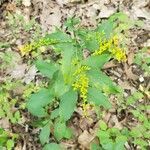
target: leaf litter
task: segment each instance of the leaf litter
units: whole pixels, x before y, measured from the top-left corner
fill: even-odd
[[[3,11],[3,25],[7,21],[5,17],[6,13],[18,9],[18,12],[25,13],[26,14],[26,18],[30,18],[32,15],[37,18],[37,19],[41,25],[42,31],[43,33],[47,31],[50,33],[54,30],[55,26],[62,27],[63,21],[70,16],[80,17],[82,21],[82,25],[88,27],[92,27],[96,26],[98,22],[109,17],[112,14],[119,10],[124,12],[128,14],[132,17],[137,19],[142,18],[145,23],[142,30],[145,32],[149,32],[149,28],[146,27],[150,24],[148,0],[139,1],[141,0],[133,0],[132,2],[124,0],[120,0],[110,1],[106,0],[98,1],[99,0],[92,1],[90,0],[86,2],[81,0],[58,0],[54,1],[40,0],[23,0],[22,3],[23,7],[19,7],[14,5],[14,3],[4,3],[2,7],[7,9]],[[2,33],[0,36],[0,40],[4,41],[6,38],[11,44],[12,49],[18,56],[11,62],[16,64],[12,68],[5,68],[6,72],[2,70],[3,79],[8,76],[15,79],[21,79],[26,84],[28,84],[36,78],[37,72],[35,66],[28,66],[21,57],[16,50],[14,43],[21,38],[23,43],[27,41],[26,37],[29,37],[32,32],[28,35],[24,34],[22,40],[22,37],[17,37],[12,40],[9,36],[12,31],[4,25],[6,28],[0,30]],[[70,122],[70,126],[76,133],[75,137],[76,141],[64,141],[60,144],[67,148],[72,147],[72,149],[89,149],[89,145],[93,139],[95,141],[95,136],[90,130],[96,131],[95,126],[99,123],[97,119],[89,120],[86,118],[82,118],[82,113],[79,106],[75,115]],[[128,64],[123,64],[123,68],[114,62],[110,62],[104,66],[108,74],[110,73],[112,79],[117,80],[119,84],[124,89],[130,90],[132,92],[141,87],[141,83],[139,81],[145,82],[144,78],[133,72],[133,59],[135,51],[128,54]],[[31,132],[32,128],[29,124],[28,120],[32,120],[31,116],[27,112],[23,112],[27,117],[24,124],[20,125],[17,127],[9,124],[8,120],[1,119],[0,123],[2,127],[4,126],[17,133],[21,134],[21,140],[17,143],[15,148],[16,150],[37,149],[41,149],[38,143],[37,135],[38,131],[36,131],[36,134]],[[118,108],[115,103],[114,110],[106,113],[103,119],[107,123],[109,127],[114,127],[122,129],[124,122],[128,122],[129,126],[133,126],[137,123],[126,109],[126,115],[123,121],[119,121],[119,117],[118,117],[116,112]],[[142,44],[148,42],[148,35],[146,35],[146,39],[142,42],[143,38],[140,39],[135,42],[135,47],[137,47]],[[90,117],[96,117],[92,110],[89,110],[90,114]],[[135,35],[131,38],[139,37],[139,31],[137,30]],[[2,49],[0,52],[4,53],[6,49]],[[127,143],[128,148],[131,148],[129,144]],[[26,130],[26,125],[28,126],[28,130]],[[119,66],[120,71],[117,70]],[[113,103],[114,102],[114,98],[112,98]],[[128,92],[126,96],[129,96]],[[32,11],[26,10],[31,9]],[[133,83],[135,84],[133,87]]]

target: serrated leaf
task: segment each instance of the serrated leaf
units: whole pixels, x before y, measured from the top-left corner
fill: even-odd
[[[101,69],[105,63],[109,61],[110,57],[110,55],[106,54],[101,54],[103,55],[91,56],[87,58],[87,59],[83,61],[83,64],[89,66],[93,68],[97,68]]]
[[[7,148],[7,150],[12,150],[12,149],[14,146],[14,141],[10,139],[9,139],[6,144]]]
[[[110,136],[109,133],[106,131],[99,130],[97,134],[97,135],[101,142],[105,142],[107,139],[108,141]]]
[[[44,115],[48,115],[47,114],[44,109],[43,107],[52,102],[53,98],[53,96],[50,90],[46,89],[42,88],[44,89],[42,89],[38,92],[34,94],[32,94],[28,102],[27,103],[27,107],[30,113],[31,113],[36,116],[41,117],[46,116]]]
[[[68,18],[65,23],[65,25],[68,29],[70,31],[77,29],[75,28],[74,27],[74,26],[80,23],[80,19],[78,18]]]
[[[50,124],[48,123],[41,129],[39,137],[40,139],[41,144],[43,145],[47,142],[49,141],[50,131]]]
[[[101,119],[100,124],[100,129],[102,130],[106,130],[107,128],[107,124],[103,121]]]
[[[54,129],[54,135],[58,141],[62,139],[63,138],[70,138],[71,137],[71,133],[70,129],[66,127],[66,123],[64,122],[62,122],[59,120],[55,122]]]
[[[73,113],[76,106],[78,95],[77,97],[77,92],[72,90],[71,88],[70,90],[63,95],[62,95],[60,103],[59,112],[61,118],[65,121],[69,120]]]
[[[69,35],[59,30],[56,31],[56,32],[49,34],[48,34],[44,37],[57,41],[57,43],[66,42],[72,41],[71,40],[71,39]]]
[[[101,91],[96,88],[91,88],[91,86],[88,90],[88,100],[89,102],[93,102],[95,105],[99,105],[105,107],[103,108],[107,108],[107,109],[111,107],[111,105],[107,98]]]
[[[59,109],[58,108],[54,110],[51,112],[51,119],[54,119],[58,117],[59,115]]]
[[[103,150],[99,145],[99,144],[92,143],[90,147],[90,150]]]
[[[43,149],[44,150],[62,150],[61,146],[59,144],[53,143],[49,143],[51,144],[46,144]]]
[[[135,138],[143,137],[142,136],[142,135],[141,131],[136,129],[137,128],[135,128],[131,130],[130,135]]]
[[[118,88],[116,85],[115,86],[112,80],[106,75],[100,71],[95,69],[90,70],[88,72],[88,76],[90,80],[90,81],[94,86],[98,88],[102,91],[115,94],[120,92],[119,86]]]
[[[58,68],[55,64],[46,62],[42,60],[38,60],[37,62],[36,60],[36,66],[37,68],[42,74],[43,75],[47,77],[52,78],[54,73],[58,70]]]
[[[53,86],[54,92],[56,97],[60,98],[60,96],[61,96],[66,92],[69,90],[69,85],[67,84],[65,84],[63,76],[61,72],[58,72],[57,76],[55,76],[55,82]]]
[[[104,33],[102,32],[104,32],[105,37],[108,39],[110,37],[113,30],[114,24],[111,20],[109,20],[102,22],[98,27],[96,30],[98,32]]]
[[[72,64],[72,59],[74,56],[74,52],[75,54],[76,48],[71,44],[67,44],[65,47],[64,51],[62,52],[62,56],[63,58],[61,62],[62,66],[63,67],[61,67],[65,82],[69,82],[70,81],[72,77],[72,73],[71,69],[72,67],[71,62]]]

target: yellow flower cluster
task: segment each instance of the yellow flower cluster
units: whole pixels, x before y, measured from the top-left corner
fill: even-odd
[[[73,75],[77,75],[85,71],[91,70],[90,69],[90,67],[86,66],[82,66],[78,68]]]
[[[94,52],[93,55],[101,55],[102,53],[107,51],[111,53],[119,62],[122,61],[126,61],[126,57],[125,53],[119,46],[119,40],[117,36],[113,36],[115,37],[110,38],[112,39],[100,41],[99,49]]]
[[[89,84],[89,80],[87,76],[85,76],[87,75],[83,73],[79,75],[79,77],[75,83],[73,84],[74,90],[79,90],[81,94],[82,95],[80,95],[82,99],[86,100],[87,98],[87,89]]]
[[[33,50],[37,49],[38,48],[43,46],[47,46],[51,44],[55,44],[57,42],[54,40],[52,40],[48,38],[41,38],[41,39],[36,42],[35,42],[28,44],[24,45],[20,47],[19,48],[21,52],[21,53],[23,56],[27,54]]]
[[[86,110],[87,112],[87,107],[89,107],[89,105],[87,103],[87,96],[89,84],[89,79],[86,74],[85,71],[91,70],[90,69],[90,67],[86,66],[82,66],[80,67],[75,71],[74,76],[77,76],[77,78],[75,82],[75,83],[72,84],[72,85],[74,89],[75,90],[79,90],[80,94],[80,98],[81,97],[83,101],[82,106],[85,117],[86,115],[87,117],[86,113],[87,115]]]

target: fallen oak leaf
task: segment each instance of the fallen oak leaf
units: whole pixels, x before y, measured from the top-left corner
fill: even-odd
[[[137,75],[133,74],[131,65],[128,69],[128,65],[125,63],[124,67],[126,75],[127,75],[127,79],[137,80],[139,77]]]
[[[78,137],[78,142],[84,147],[88,149],[89,149],[90,145],[90,144],[95,137],[96,136],[91,134],[86,130],[84,130],[82,134]]]

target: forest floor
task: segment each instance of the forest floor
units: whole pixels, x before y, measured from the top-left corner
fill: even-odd
[[[150,129],[146,123],[150,117],[150,55],[150,5],[149,0],[77,0],[14,0],[10,1],[4,1],[0,6],[0,150],[5,148],[9,150],[9,146],[16,150],[41,150],[42,146],[39,140],[39,134],[41,127],[35,123],[37,118],[32,116],[28,111],[26,107],[26,104],[31,93],[33,93],[45,84],[42,79],[34,64],[35,57],[47,58],[50,54],[49,48],[43,52],[41,48],[37,52],[27,56],[22,56],[19,47],[29,42],[37,40],[47,33],[52,33],[56,27],[60,28],[64,31],[64,23],[68,17],[78,17],[81,21],[81,26],[88,28],[95,28],[101,21],[106,20],[112,15],[118,12],[122,12],[128,15],[131,20],[139,20],[143,21],[143,26],[132,28],[128,37],[129,41],[127,44],[128,49],[127,54],[127,61],[124,63],[118,63],[115,61],[111,61],[106,64],[103,71],[116,83],[124,90],[124,97],[121,97],[116,100],[115,96],[111,95],[110,100],[114,106],[110,110],[99,112],[100,117],[97,117],[95,111],[89,109],[89,113],[92,120],[82,116],[82,111],[80,106],[76,108],[75,112],[67,124],[73,130],[74,136],[72,139],[63,139],[59,142],[65,149],[78,150],[83,150],[90,149],[90,145],[92,142],[97,143],[97,138],[95,134],[93,134],[99,125],[99,121],[102,120],[107,124],[108,128],[116,127],[120,131],[125,127],[131,130],[140,131],[144,133],[149,133]],[[141,133],[133,132],[133,140],[135,141],[134,145],[130,140],[124,144],[127,150],[150,149],[150,141],[149,137],[146,138],[142,135],[136,135]],[[50,139],[55,142],[55,138],[51,134]]]

